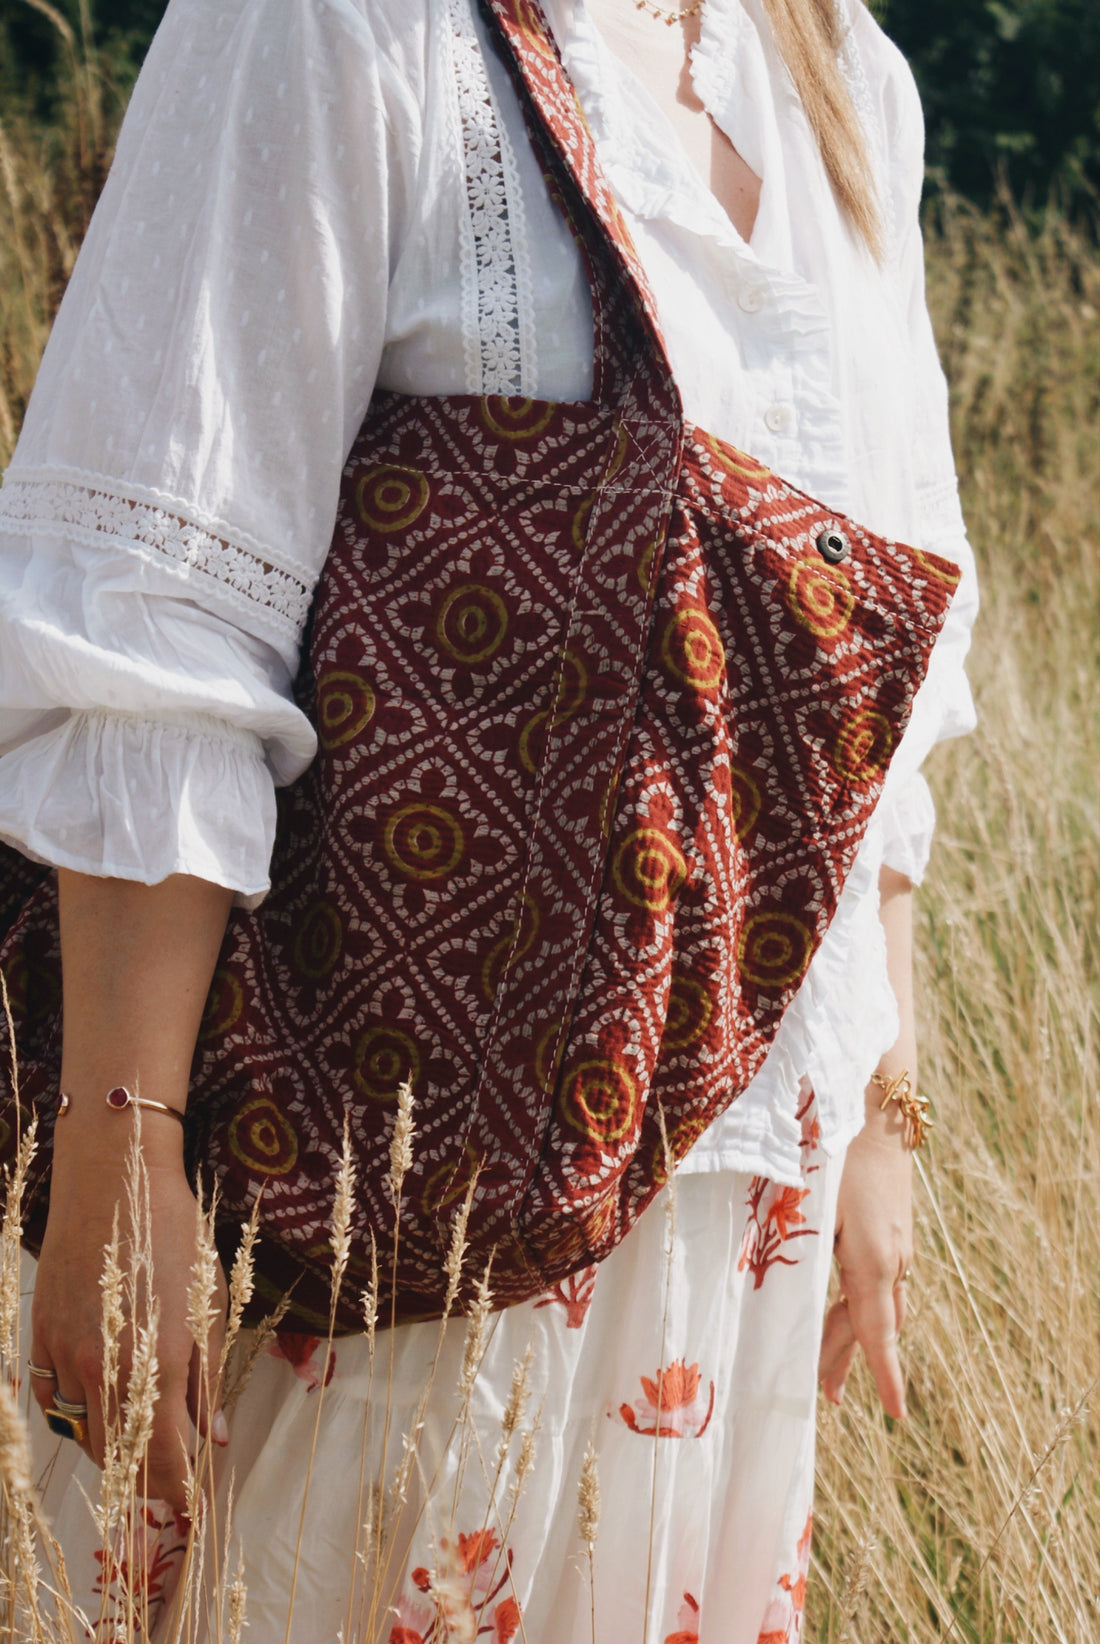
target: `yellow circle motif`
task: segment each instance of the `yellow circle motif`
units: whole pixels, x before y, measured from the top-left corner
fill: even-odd
[[[731,821],[735,835],[739,840],[745,840],[752,831],[759,817],[763,804],[763,798],[760,788],[750,773],[739,767],[730,767],[730,780]]]
[[[482,403],[482,415],[486,427],[499,437],[514,441],[535,438],[547,428],[557,409],[556,402],[517,397],[487,396]]]
[[[386,1102],[395,1101],[399,1090],[407,1082],[416,1085],[420,1070],[420,1053],[411,1036],[394,1027],[376,1023],[367,1028],[359,1037],[354,1052],[353,1079],[358,1089],[371,1100]]]
[[[555,1082],[558,1068],[560,1063],[564,1037],[559,1023],[552,1022],[542,1030],[535,1042],[533,1062],[534,1072],[540,1088],[544,1091],[551,1090]]]
[[[415,801],[400,808],[389,817],[384,830],[383,843],[387,859],[404,876],[419,882],[439,880],[450,874],[462,859],[465,839],[457,817],[441,806]]]
[[[786,987],[800,979],[808,967],[811,951],[811,932],[803,919],[780,911],[764,910],[750,916],[745,922],[738,947],[738,964],[743,977],[756,986],[772,989]]]
[[[300,973],[312,979],[321,979],[333,970],[341,953],[343,932],[339,915],[331,903],[323,900],[313,905],[306,914],[296,933],[293,952],[296,967]]]
[[[935,580],[953,588],[957,587],[961,579],[961,569],[954,563],[920,549],[910,549],[909,552],[914,562],[927,574]]]
[[[471,1182],[477,1174],[481,1161],[473,1144],[467,1140],[460,1162],[456,1165],[449,1161],[439,1166],[429,1176],[422,1190],[420,1202],[424,1211],[430,1214],[436,1214],[450,1206],[457,1205],[465,1200]]]
[[[694,1045],[702,1036],[713,1018],[713,1001],[709,989],[697,980],[681,975],[674,975],[671,982],[665,1025],[661,1041],[661,1052],[682,1050]]]
[[[219,968],[214,973],[205,1008],[199,1035],[200,1040],[207,1041],[218,1038],[235,1026],[240,1017],[243,1007],[243,990],[240,981],[228,970]]]
[[[486,998],[492,1002],[506,970],[530,950],[539,928],[540,918],[538,903],[528,894],[523,900],[518,919],[509,931],[493,944],[481,965],[480,974],[481,987]]]
[[[616,854],[613,869],[614,884],[626,899],[635,905],[654,912],[665,911],[688,875],[686,860],[673,839],[656,828],[646,827],[634,831],[624,839]]]
[[[818,638],[833,638],[847,627],[855,604],[855,596],[843,571],[838,567],[832,567],[826,572],[819,564],[801,559],[792,568],[788,588],[792,614],[801,625]]]
[[[727,445],[711,434],[703,433],[703,442],[722,470],[737,477],[760,482],[770,479],[773,471],[737,449]]]
[[[566,1073],[563,1084],[566,1117],[571,1125],[587,1137],[602,1145],[616,1141],[626,1133],[637,1116],[638,1099],[636,1082],[624,1064],[607,1058],[593,1058],[576,1065]]]
[[[376,709],[376,698],[371,685],[356,673],[344,670],[322,672],[317,681],[317,722],[318,736],[323,748],[329,750],[350,742],[370,723]]]
[[[537,711],[524,726],[519,739],[518,750],[521,764],[528,773],[535,774],[535,756],[531,746],[532,738],[550,722],[551,728],[556,728],[565,722],[581,708],[587,695],[588,671],[583,659],[574,652],[570,651],[563,654],[557,682],[558,704],[551,721],[546,709]]]
[[[674,613],[664,631],[661,642],[661,659],[675,679],[694,690],[711,691],[718,687],[725,675],[725,654],[719,634],[709,614],[702,609],[683,609]]]
[[[834,751],[834,765],[839,774],[848,781],[863,782],[875,780],[885,771],[893,751],[893,731],[887,718],[875,709],[863,708],[851,715],[845,722],[839,734]]]
[[[571,526],[571,535],[573,544],[578,553],[583,553],[585,545],[590,516],[595,500],[595,492],[582,500],[574,514]]]
[[[236,1157],[251,1171],[269,1175],[286,1175],[294,1166],[298,1157],[298,1142],[294,1131],[275,1103],[269,1097],[259,1096],[247,1100],[231,1119],[228,1132],[231,1149]]]
[[[428,502],[431,489],[424,474],[415,469],[398,465],[380,464],[369,469],[356,486],[357,511],[362,522],[375,531],[387,533],[406,528],[416,521]]]
[[[435,632],[440,645],[460,663],[470,665],[489,660],[500,647],[508,628],[508,613],[504,601],[494,590],[480,584],[465,584],[451,590],[444,599],[436,617]]]

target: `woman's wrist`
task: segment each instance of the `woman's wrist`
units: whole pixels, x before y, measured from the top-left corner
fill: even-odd
[[[54,1133],[52,1174],[56,1185],[108,1173],[114,1177],[125,1171],[135,1127],[140,1126],[140,1150],[147,1167],[182,1169],[184,1132],[181,1123],[171,1113],[107,1104],[107,1092],[119,1086],[78,1079],[69,1081],[65,1093],[69,1099],[64,1111],[57,1114]],[[165,1098],[165,1106],[182,1113],[183,1102],[175,1091]]]

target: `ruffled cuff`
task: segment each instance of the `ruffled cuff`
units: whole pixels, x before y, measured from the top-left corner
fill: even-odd
[[[202,714],[165,722],[117,712],[72,712],[62,723],[19,743],[0,759],[0,838],[35,860],[85,873],[155,884],[173,874],[191,875],[234,889],[239,906],[255,907],[269,888],[268,868],[275,832],[274,786],[259,736]]]

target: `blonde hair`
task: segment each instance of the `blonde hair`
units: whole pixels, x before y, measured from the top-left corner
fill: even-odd
[[[838,202],[850,225],[877,259],[882,255],[882,231],[879,204],[863,131],[837,59],[844,35],[835,0],[764,0],[775,40],[794,82]]]

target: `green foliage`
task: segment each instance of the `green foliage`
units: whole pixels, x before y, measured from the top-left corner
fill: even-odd
[[[912,63],[927,114],[929,179],[984,204],[1004,181],[1012,197],[1029,205],[1042,205],[1053,193],[1065,207],[1095,211],[1100,185],[1100,7],[1095,0],[888,0],[878,9],[884,25]]]

